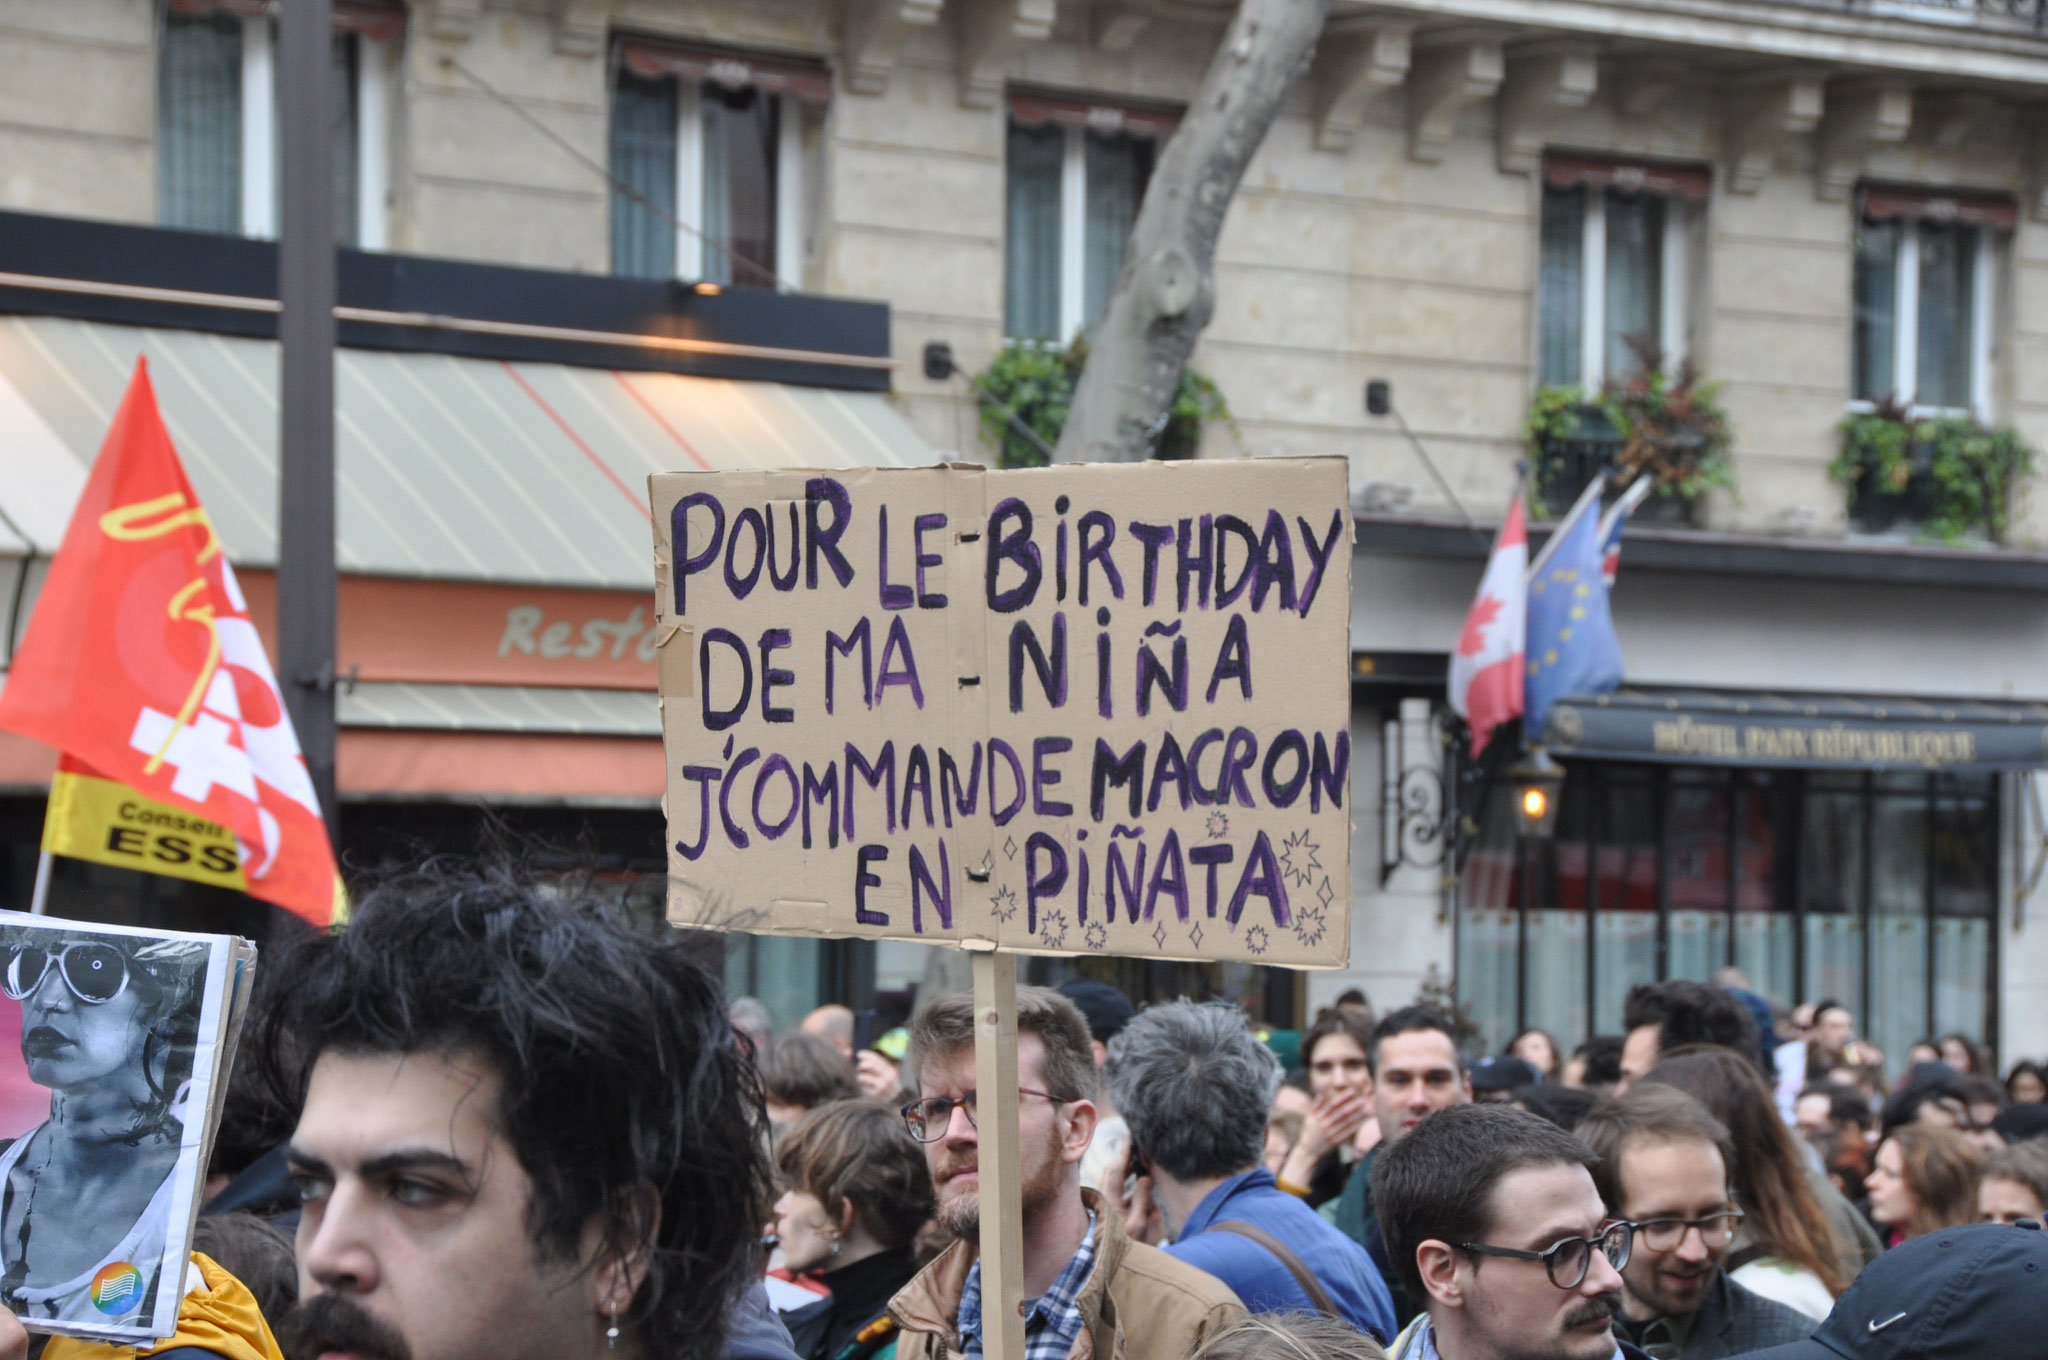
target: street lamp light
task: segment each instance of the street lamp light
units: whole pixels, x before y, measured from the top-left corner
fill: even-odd
[[[1530,749],[1524,757],[1509,773],[1516,800],[1515,805],[1518,831],[1525,837],[1548,839],[1555,825],[1558,798],[1565,771],[1539,746]]]

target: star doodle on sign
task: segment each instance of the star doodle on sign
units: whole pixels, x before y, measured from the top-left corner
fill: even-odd
[[[1203,933],[1201,923],[1197,920],[1192,926],[1190,932],[1190,941],[1198,948],[1200,947]]]
[[[1320,944],[1326,932],[1326,924],[1321,908],[1307,907],[1298,913],[1295,920],[1294,933],[1302,945],[1312,948]]]
[[[1230,833],[1230,817],[1223,812],[1212,812],[1204,826],[1208,829],[1210,841],[1220,841]]]
[[[1163,948],[1166,937],[1166,932],[1163,923],[1157,923],[1152,934],[1156,947]]]
[[[999,922],[1007,925],[1014,917],[1018,908],[1016,894],[1008,885],[1004,885],[990,898],[994,915]]]
[[[1326,874],[1316,892],[1316,894],[1326,908],[1330,905],[1334,895],[1331,879]]]
[[[1264,955],[1269,945],[1269,934],[1264,926],[1255,925],[1246,930],[1245,943],[1249,951],[1255,955]]]
[[[1314,873],[1321,868],[1317,855],[1319,844],[1308,842],[1308,830],[1290,834],[1284,840],[1280,857],[1283,876],[1299,886],[1306,886],[1312,882]]]
[[[1107,943],[1107,932],[1106,927],[1101,921],[1089,924],[1084,933],[1084,941],[1089,949],[1099,951],[1105,948]]]
[[[1051,911],[1042,919],[1040,934],[1046,944],[1055,948],[1063,948],[1066,943],[1068,924],[1064,911]]]

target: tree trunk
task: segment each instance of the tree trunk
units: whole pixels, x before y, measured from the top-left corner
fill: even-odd
[[[1289,88],[1307,66],[1326,16],[1329,0],[1242,0],[1191,107],[1161,156],[1135,223],[1122,275],[1089,345],[1088,357],[1055,453],[1055,462],[1144,461],[1165,425],[1181,372],[1214,308],[1213,258],[1223,218],[1248,162],[1263,140]]]

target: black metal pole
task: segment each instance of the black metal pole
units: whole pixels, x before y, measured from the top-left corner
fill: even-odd
[[[1517,834],[1517,841],[1521,886],[1520,900],[1516,924],[1516,961],[1515,965],[1516,1017],[1516,1033],[1528,1027],[1529,937],[1530,912],[1534,909],[1535,871],[1531,835]]]
[[[334,308],[336,296],[332,127],[333,114],[331,0],[282,0],[279,12],[279,64],[281,227],[278,258],[281,358],[279,533],[277,600],[280,684],[332,839],[339,831],[334,786],[336,589],[334,441]]]

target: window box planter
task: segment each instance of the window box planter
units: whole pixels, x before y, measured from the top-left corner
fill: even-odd
[[[1630,443],[1605,410],[1597,405],[1579,405],[1570,411],[1577,423],[1569,434],[1544,432],[1533,438],[1535,505],[1552,520],[1565,515],[1595,477],[1604,474],[1619,480],[1630,474],[1621,456]],[[1695,499],[1665,487],[1658,487],[1632,515],[1639,522],[1689,526],[1695,523]]]
[[[1713,402],[1715,387],[1700,383],[1688,364],[1673,381],[1653,366],[1608,382],[1594,401],[1573,388],[1539,388],[1524,431],[1534,463],[1534,502],[1538,510],[1553,517],[1564,515],[1595,477],[1606,473],[1617,485],[1642,475],[1654,479],[1654,490],[1634,513],[1639,522],[1697,527],[1705,492],[1715,486],[1733,486],[1725,452],[1731,440],[1725,416]]]
[[[1858,532],[1876,534],[1906,532],[1943,542],[2002,542],[2006,536],[2016,483],[2035,468],[2036,454],[2010,429],[1992,429],[1966,417],[1950,416],[1916,419],[1900,404],[1887,402],[1871,412],[1853,415],[1841,422],[1842,445],[1829,473],[1845,489],[1850,526]]]

